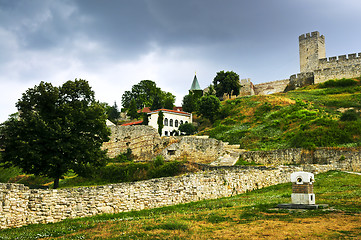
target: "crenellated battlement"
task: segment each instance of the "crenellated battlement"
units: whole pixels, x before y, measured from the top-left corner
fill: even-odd
[[[361,59],[361,53],[353,53],[351,54],[346,55],[334,56],[332,57],[319,59],[320,64],[336,62],[346,61],[350,60]]]
[[[314,32],[303,34],[299,36],[299,41],[300,41],[313,38],[323,38],[324,40],[324,36],[323,35],[319,35],[321,34],[317,31],[314,31]]]

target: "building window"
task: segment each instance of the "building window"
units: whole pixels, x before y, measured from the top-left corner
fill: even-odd
[[[168,126],[168,119],[166,117],[164,120],[164,126]]]
[[[165,136],[168,136],[168,131],[165,131]]]
[[[189,121],[185,121],[186,125],[188,122]]]
[[[181,126],[183,124],[183,120],[181,120],[180,123]]]
[[[169,124],[172,128],[173,126],[173,119],[170,119]]]
[[[175,127],[178,127],[178,120],[175,120]]]

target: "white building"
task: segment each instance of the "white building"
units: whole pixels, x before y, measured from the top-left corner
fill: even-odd
[[[163,121],[164,127],[163,127],[161,136],[171,136],[175,134],[176,131],[179,134],[178,128],[181,124],[186,123],[192,123],[192,114],[186,112],[173,110],[165,109],[158,109],[148,113],[148,125],[154,127],[152,128],[158,129],[158,122],[157,124],[159,112],[161,110],[164,116]]]

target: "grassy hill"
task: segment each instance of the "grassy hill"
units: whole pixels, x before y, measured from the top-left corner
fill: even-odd
[[[122,213],[111,215],[103,215],[86,218],[70,219],[54,224],[46,224],[32,225],[16,229],[0,230],[0,239],[266,239],[352,239],[361,239],[361,176],[334,171],[321,174],[315,176],[316,181],[314,187],[317,204],[329,204],[329,208],[325,209],[302,211],[282,210],[274,209],[277,204],[290,202],[291,192],[291,183],[281,184],[227,198],[212,200],[202,201],[155,209]]]
[[[234,144],[240,144],[241,148],[253,150],[268,150],[301,147],[311,149],[317,147],[356,147],[361,145],[361,122],[360,118],[361,100],[361,78],[351,79],[331,80],[322,84],[309,86],[304,88],[288,92],[269,95],[248,96],[222,102],[222,106],[219,118],[213,125],[201,125],[199,135],[205,135]]]

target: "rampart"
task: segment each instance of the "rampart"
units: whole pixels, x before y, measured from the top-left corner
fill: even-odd
[[[221,156],[225,154],[224,146],[223,142],[212,138],[208,138],[208,136],[186,136],[182,137],[175,137],[176,141],[171,141],[174,142],[162,150],[161,155],[165,157],[166,160],[185,159],[188,161],[202,163],[210,163],[216,160]]]
[[[161,138],[158,133],[157,130],[150,126],[141,125],[137,126],[109,126],[111,130],[110,141],[103,143],[103,149],[108,149],[108,157],[114,157],[122,153],[126,152],[128,148],[132,150],[132,154],[134,155],[135,159],[150,160],[154,156],[157,149],[161,144]]]
[[[128,148],[131,149],[135,160],[147,161],[152,159],[157,155],[163,155],[166,160],[183,159],[185,158],[189,161],[196,161],[205,163],[209,163],[216,160],[219,157],[224,154],[224,143],[215,139],[205,137],[197,136],[160,137],[156,129],[152,127],[139,125],[141,126],[110,126],[111,132],[110,141],[103,144],[103,149],[108,149],[108,157],[114,157],[122,153],[126,152]]]
[[[289,79],[283,79],[285,80],[280,80],[269,82],[258,84],[254,85],[254,91],[256,95],[265,95],[274,93],[283,92],[289,83]]]
[[[282,164],[324,164],[331,165],[337,169],[351,171],[361,171],[361,153],[360,148],[349,148],[341,149],[323,148],[319,148],[315,150],[295,149],[284,149],[269,151],[246,151],[241,153],[240,157],[249,162],[254,162],[268,166],[276,166]]]
[[[57,222],[67,218],[74,218],[106,213],[112,213],[153,208],[207,199],[212,199],[234,195],[276,184],[288,182],[291,172],[305,170],[315,172],[323,172],[332,169],[331,165],[318,166],[312,165],[303,167],[282,167],[265,169],[255,168],[244,169],[235,167],[226,169],[217,169],[184,175],[183,176],[163,178],[129,183],[124,183],[101,186],[53,190],[31,189],[20,184],[6,184],[0,183],[0,228],[18,227],[30,224]]]

